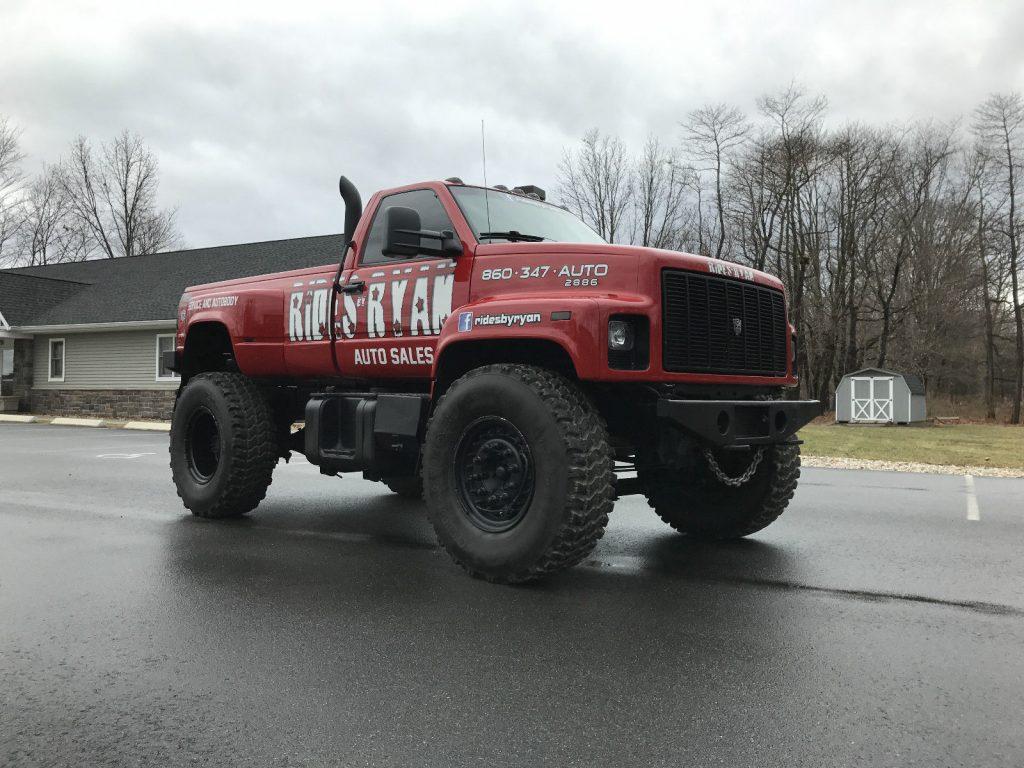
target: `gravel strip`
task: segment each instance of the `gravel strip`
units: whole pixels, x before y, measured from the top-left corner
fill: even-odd
[[[947,465],[940,465],[912,462],[905,462],[814,456],[801,456],[802,466],[820,468],[868,470],[936,474],[961,475],[970,475],[982,477],[1024,478],[1024,469],[1018,468]]]

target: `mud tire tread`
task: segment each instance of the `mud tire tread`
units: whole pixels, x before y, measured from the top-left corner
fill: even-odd
[[[547,549],[526,569],[497,575],[476,570],[468,564],[439,535],[439,540],[454,561],[474,577],[496,583],[516,584],[539,580],[578,564],[590,554],[604,533],[614,501],[613,457],[606,424],[589,398],[566,377],[548,369],[522,364],[495,364],[474,369],[455,381],[438,402],[428,423],[426,446],[428,452],[446,448],[431,444],[431,429],[435,416],[462,386],[477,377],[487,374],[499,374],[518,380],[533,390],[548,408],[563,437],[570,481],[562,523]],[[429,513],[433,522],[433,508],[443,501],[437,497],[438,490],[427,485],[425,490]]]
[[[219,389],[226,403],[230,424],[220,426],[222,430],[227,429],[232,460],[227,468],[229,474],[223,484],[223,491],[213,504],[199,509],[190,508],[176,481],[177,494],[192,513],[202,518],[219,519],[238,517],[255,509],[266,495],[279,454],[278,440],[269,404],[263,393],[250,378],[238,373],[213,372],[195,375],[190,382],[206,380]],[[172,471],[177,479],[176,459],[173,439],[170,446]]]
[[[761,499],[751,499],[748,511],[737,518],[729,519],[720,516],[720,510],[714,509],[715,505],[690,492],[682,483],[648,482],[645,493],[649,504],[663,521],[677,531],[697,539],[722,540],[741,538],[762,530],[780,517],[793,497],[800,477],[800,448],[793,445],[776,445],[765,449],[770,452],[765,458],[770,473],[764,490],[752,485],[747,489],[747,493],[761,493]]]

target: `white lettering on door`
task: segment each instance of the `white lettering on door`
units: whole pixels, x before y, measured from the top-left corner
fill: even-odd
[[[432,331],[428,309],[428,278],[422,277],[416,279],[410,312],[410,335],[430,335]]]

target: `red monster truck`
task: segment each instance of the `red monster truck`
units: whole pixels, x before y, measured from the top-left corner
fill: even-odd
[[[193,514],[214,519],[244,515],[263,500],[277,461],[299,450],[326,475],[357,471],[407,497],[425,496],[428,513],[442,546],[472,575],[507,584],[541,578],[582,561],[601,537],[616,497],[642,492],[661,519],[688,536],[722,540],[754,533],[778,518],[792,496],[800,473],[797,430],[819,412],[818,402],[780,399],[784,388],[796,386],[794,329],[787,322],[784,288],[776,278],[741,266],[683,253],[608,244],[567,210],[544,202],[544,192],[533,186],[481,188],[452,179],[377,192],[363,213],[359,192],[343,176],[339,187],[346,206],[344,250],[340,263],[189,288],[180,301],[175,349],[167,363],[182,376],[170,436],[171,467],[178,494]]]

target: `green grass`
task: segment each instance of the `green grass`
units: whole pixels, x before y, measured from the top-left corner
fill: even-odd
[[[812,424],[802,429],[798,436],[805,441],[802,451],[805,455],[929,463],[934,464],[1024,468],[1024,427],[976,424],[941,426],[865,426]]]

